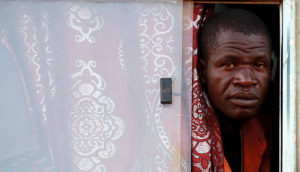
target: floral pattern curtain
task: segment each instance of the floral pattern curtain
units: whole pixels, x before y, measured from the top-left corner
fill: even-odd
[[[142,2],[132,1],[121,2],[117,1],[55,1],[37,0],[19,1],[0,1],[0,71],[1,78],[0,119],[0,172],[23,171],[45,171],[49,172],[64,171],[139,171],[190,171],[190,124],[191,70],[191,47],[184,43],[182,35],[186,32],[190,33],[191,23],[183,26],[182,19],[183,3],[179,1],[146,1]],[[160,104],[160,79],[164,77],[172,78],[173,86],[173,104]]]
[[[213,11],[213,6],[200,4],[195,4],[193,10],[194,11],[193,16],[194,23],[193,32],[193,64],[192,71],[193,69],[192,90],[192,115],[191,119],[192,133],[192,171],[198,172],[214,171],[218,172],[224,171],[224,160],[223,147],[220,129],[218,119],[209,103],[207,96],[201,85],[198,72],[199,68],[198,63],[199,55],[197,40],[197,36],[198,32],[201,28],[207,19],[212,15]]]

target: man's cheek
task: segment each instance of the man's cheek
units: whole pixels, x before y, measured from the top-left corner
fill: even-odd
[[[262,95],[265,96],[267,96],[265,95],[269,92],[268,91],[270,84],[270,77],[268,76],[263,76],[265,77],[261,77],[259,78],[260,90],[259,90]]]
[[[210,84],[215,90],[215,91],[219,90],[223,92],[230,86],[232,75],[225,74],[221,72],[219,73],[215,73],[215,74],[211,79],[211,84]]]

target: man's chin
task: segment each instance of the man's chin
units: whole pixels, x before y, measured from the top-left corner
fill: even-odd
[[[225,113],[226,116],[234,120],[244,121],[249,120],[255,117],[258,112],[257,111],[253,111],[253,109],[240,109],[238,110],[234,111],[236,112],[231,111],[233,112],[229,112]]]

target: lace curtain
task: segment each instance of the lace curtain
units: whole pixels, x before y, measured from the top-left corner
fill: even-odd
[[[192,3],[177,1],[146,1],[142,2],[132,1],[121,2],[85,1],[28,1],[1,1],[0,6],[0,76],[0,90],[1,94],[0,103],[0,168],[0,172],[23,171],[50,171],[95,171],[190,171],[190,120],[192,57]],[[172,78],[173,86],[173,104],[160,104],[160,80],[163,76]]]

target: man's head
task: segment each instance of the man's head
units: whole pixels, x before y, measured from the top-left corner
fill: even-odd
[[[266,97],[270,80],[271,68],[271,39],[265,25],[253,14],[247,11],[238,9],[230,9],[214,16],[209,20],[205,24],[199,39],[200,43],[200,50],[203,59],[200,61],[201,67],[201,72],[202,80],[206,87],[208,96],[212,104],[219,112],[232,119],[246,120],[251,118],[258,113]]]

